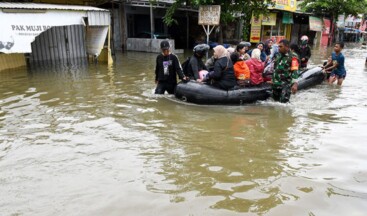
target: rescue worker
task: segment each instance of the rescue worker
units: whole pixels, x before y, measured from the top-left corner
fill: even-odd
[[[168,41],[165,40],[160,43],[162,53],[158,55],[156,59],[155,78],[155,82],[157,85],[155,90],[155,94],[164,94],[166,90],[170,94],[174,94],[175,88],[177,85],[177,74],[181,80],[187,80],[187,77],[183,74],[182,70],[181,65],[176,55],[172,54],[170,51],[170,45]]]
[[[283,103],[288,103],[290,98],[291,92],[296,93],[298,86],[297,80],[299,75],[299,60],[297,55],[289,50],[289,40],[284,39],[279,42],[278,48],[279,46],[279,53],[280,53],[277,57],[275,61],[274,68],[274,72],[272,76],[272,96],[274,100]]]

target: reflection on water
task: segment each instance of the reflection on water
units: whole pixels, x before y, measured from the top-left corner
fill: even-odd
[[[367,192],[366,147],[363,142],[367,137],[365,132],[367,99],[365,59],[365,51],[347,46],[344,50],[348,75],[342,87],[323,84],[293,95],[290,104],[281,104],[269,101],[243,106],[194,106],[176,102],[169,98],[153,95],[155,58],[156,54],[132,52],[117,56],[114,66],[86,64],[48,66],[43,65],[36,68],[0,72],[0,194],[0,215],[244,215],[293,215],[362,215],[366,209]],[[319,65],[332,51],[321,48],[314,50],[310,65]],[[182,61],[188,54],[178,56]]]
[[[152,178],[147,184],[148,189],[155,192],[172,194],[172,202],[185,202],[194,196],[217,197],[214,202],[210,203],[211,208],[227,209],[242,212],[250,211],[255,208],[260,212],[273,207],[282,202],[277,188],[268,188],[269,184],[282,176],[284,156],[281,152],[287,147],[287,129],[292,126],[293,119],[288,117],[287,111],[264,107],[251,106],[244,108],[234,108],[227,110],[223,108],[206,108],[205,112],[199,109],[189,110],[184,109],[180,112],[184,113],[182,117],[187,123],[181,134],[171,130],[182,125],[170,124],[170,128],[166,128],[159,131],[159,136],[165,137],[166,142],[162,144],[163,151],[155,155],[156,149],[151,152],[145,152],[148,167],[154,160],[159,168],[159,172],[154,168],[155,175],[163,175],[159,182]],[[269,132],[267,128],[274,128],[274,132]],[[215,115],[204,115],[209,112]],[[223,116],[219,121],[218,116]],[[191,121],[186,121],[191,117]]]

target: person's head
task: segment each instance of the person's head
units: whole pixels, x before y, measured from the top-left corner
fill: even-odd
[[[256,59],[260,61],[261,60],[260,57],[261,53],[260,49],[256,48],[254,49],[253,50],[251,54],[251,58],[252,58]]]
[[[235,48],[231,47],[230,47],[228,48],[227,49],[228,53],[231,55],[233,52],[234,54]]]
[[[293,43],[290,45],[290,49],[291,51],[296,53],[299,54],[299,50],[300,52],[298,45]]]
[[[328,62],[331,62],[332,60],[332,56],[329,56],[328,58]]]
[[[334,51],[338,53],[338,52],[342,52],[341,51],[344,47],[344,43],[342,42],[336,42],[334,46]]]
[[[269,40],[266,40],[265,44],[267,49],[271,49],[274,42],[272,39],[267,39]]]
[[[251,46],[251,43],[249,42],[243,41],[239,43],[242,44],[245,46],[245,52],[247,52]]]
[[[162,51],[162,53],[164,56],[168,56],[170,51],[169,52],[170,46],[170,45],[168,41],[165,40],[160,43],[160,47]]]
[[[214,58],[218,59],[223,57],[227,56],[228,52],[226,48],[223,48],[225,47],[221,45],[217,45],[217,46],[213,48],[214,52]]]
[[[283,54],[286,54],[289,50],[289,41],[285,39],[282,39],[279,43],[278,48],[279,46],[279,52]]]
[[[244,54],[246,52],[246,48],[245,44],[241,43],[239,43],[236,48],[236,51],[241,54]]]
[[[306,45],[307,44],[309,40],[308,36],[304,35],[303,35],[300,40],[301,40],[301,44],[304,45]]]
[[[256,48],[259,49],[260,49],[261,52],[264,48],[264,44],[261,42],[259,43],[258,43]]]
[[[204,44],[198,44],[200,45],[196,45],[193,49],[194,54],[198,57],[201,58],[205,56],[210,47],[208,46],[210,45]]]

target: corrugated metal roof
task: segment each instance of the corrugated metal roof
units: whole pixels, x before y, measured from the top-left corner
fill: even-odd
[[[33,10],[45,9],[52,10],[68,10],[87,11],[107,11],[109,10],[89,6],[69,5],[48,4],[36,3],[14,3],[4,2],[0,2],[0,8],[7,9],[23,9],[28,10],[26,9]]]
[[[109,12],[102,11],[104,12],[94,11],[89,11],[87,12],[88,22],[90,26],[106,26],[110,25],[111,17]]]

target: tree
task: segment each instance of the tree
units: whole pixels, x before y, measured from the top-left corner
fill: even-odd
[[[322,16],[326,16],[330,15],[334,23],[337,19],[337,16],[341,14],[352,15],[356,16],[359,14],[365,14],[367,11],[367,0],[304,0],[300,5],[300,6],[304,12],[310,12],[316,15]]]
[[[352,15],[356,16],[361,13],[365,14],[367,10],[367,0],[305,0],[299,5],[303,11],[312,13],[319,16],[323,16],[330,17],[332,25],[334,27],[337,20],[338,15],[344,14],[347,15]],[[336,28],[332,27],[333,31],[333,35],[335,34]],[[332,43],[331,39],[328,43]]]
[[[222,26],[237,19],[238,19],[244,22],[243,29],[243,39],[247,41],[249,34],[249,29],[251,17],[253,12],[257,16],[260,14],[268,14],[268,6],[274,6],[273,0],[219,0],[177,0],[168,8],[164,17],[164,22],[169,26],[178,22],[172,17],[177,9],[185,4],[193,7],[197,7],[201,5],[221,5],[221,21],[220,25]],[[222,40],[222,37],[219,39]]]

